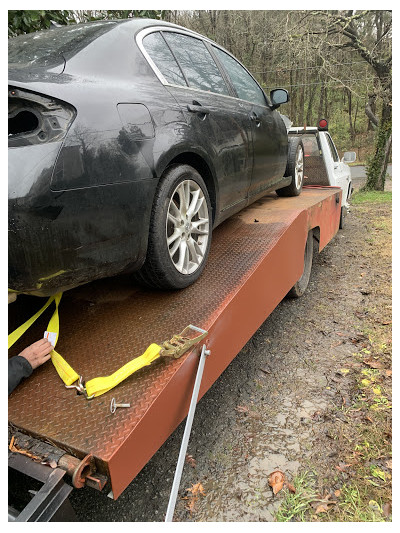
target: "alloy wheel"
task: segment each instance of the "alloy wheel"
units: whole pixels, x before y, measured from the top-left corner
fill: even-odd
[[[207,248],[210,228],[208,207],[203,191],[196,181],[190,180],[184,180],[179,183],[172,194],[168,207],[166,223],[166,238],[169,254],[173,264],[178,271],[183,274],[191,274],[197,270],[203,261]]]
[[[298,146],[297,151],[295,165],[295,184],[297,189],[300,189],[303,179],[304,164],[303,153],[301,146]]]

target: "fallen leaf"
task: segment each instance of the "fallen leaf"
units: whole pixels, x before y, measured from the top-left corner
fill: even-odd
[[[350,370],[346,368],[342,368],[341,370],[340,368],[340,372],[344,375],[347,375],[348,374]]]
[[[338,463],[340,464],[335,466],[335,468],[341,472],[345,472],[345,470],[349,467],[353,465],[351,464]]]
[[[388,502],[384,504],[383,509],[383,514],[386,518],[387,517],[390,515],[391,509],[391,504]]]
[[[391,376],[392,374],[392,370],[385,370],[386,377],[387,376]]]
[[[186,507],[189,511],[192,515],[195,509],[196,502],[197,502],[200,495],[205,495],[205,492],[203,487],[201,483],[200,482],[198,483],[193,485],[189,488],[185,490],[191,493],[191,495],[183,498],[182,499],[188,500]]]
[[[193,457],[192,455],[186,454],[186,458],[185,458],[187,463],[194,468],[196,468],[196,461]]]
[[[285,484],[289,491],[293,493],[296,493],[296,490],[294,486],[288,482],[285,483]]]
[[[374,500],[370,500],[369,503],[369,508],[373,510],[374,511],[380,512],[381,510],[381,509],[378,503]]]
[[[330,346],[331,348],[335,348],[343,344],[343,341],[339,341],[339,342]]]
[[[326,493],[324,497],[319,496],[315,501],[311,503],[311,506],[315,509],[315,513],[318,514],[327,512],[331,508],[328,506],[332,506],[336,505],[336,501],[330,501],[331,495],[332,494]]]
[[[338,497],[341,495],[341,491],[339,490],[335,490],[334,494],[337,498]]]
[[[285,478],[284,473],[278,470],[273,472],[268,476],[268,483],[272,488],[274,495],[276,495],[283,487],[285,482]]]
[[[392,459],[391,459],[387,461],[386,460],[385,464],[387,468],[392,469]]]
[[[201,483],[200,482],[198,483],[191,486],[193,487],[186,489],[189,493],[190,492],[195,496],[201,494],[201,495],[205,495],[204,489]]]
[[[363,360],[363,363],[372,368],[377,369],[381,369],[383,368],[383,364],[380,361],[368,359],[369,360]]]
[[[197,500],[193,499],[190,499],[186,507],[189,511],[191,515],[192,515],[195,509],[195,504]]]

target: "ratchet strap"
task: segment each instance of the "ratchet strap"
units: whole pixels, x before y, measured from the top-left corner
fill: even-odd
[[[63,382],[67,388],[74,388],[88,399],[99,396],[109,391],[135,372],[148,365],[160,357],[166,357],[179,358],[191,347],[195,345],[207,335],[207,331],[189,324],[179,335],[174,335],[171,340],[164,342],[160,345],[152,343],[141,356],[134,358],[110,376],[93,378],[84,384],[82,377],[75,371],[59,353],[54,350],[51,353],[51,360]],[[45,335],[48,339],[50,334],[53,338],[53,344],[55,348],[59,335],[59,314],[58,310],[62,292],[50,297],[44,306],[28,320],[8,336],[8,348],[10,348],[43,313],[54,301],[55,305],[55,310],[49,322]],[[191,329],[200,333],[197,337],[191,338],[186,336]]]
[[[59,327],[59,320],[58,307],[61,299],[62,293],[58,293],[57,295],[51,296],[43,307],[29,319],[8,336],[8,348],[10,348],[43,313],[51,304],[54,300],[56,308],[49,322],[47,330],[56,333],[56,338],[54,343],[54,347],[58,339]],[[74,370],[59,353],[54,350],[51,353],[51,359],[59,375],[66,385],[70,385],[80,378],[79,376]]]

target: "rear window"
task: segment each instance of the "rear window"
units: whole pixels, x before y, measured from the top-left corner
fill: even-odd
[[[110,30],[115,26],[115,22],[107,21],[103,21],[98,23],[89,25],[83,24],[75,24],[28,34],[19,36],[9,39],[8,43],[8,61],[10,66],[51,67],[63,62],[63,60],[73,56],[96,38]]]
[[[176,85],[187,86],[183,75],[180,68],[167,44],[159,32],[148,34],[143,40],[143,44],[147,52],[167,81],[169,83]]]
[[[303,144],[305,157],[316,156],[320,156],[320,151],[318,143],[317,138],[315,135],[311,135],[303,134],[301,137]]]

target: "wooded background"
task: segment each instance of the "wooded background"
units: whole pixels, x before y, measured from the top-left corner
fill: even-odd
[[[315,125],[321,117],[329,120],[329,128],[339,151],[356,150],[359,162],[367,164],[367,189],[384,190],[387,166],[391,157],[392,125],[392,14],[389,10],[339,11],[309,10],[287,11],[228,10],[146,11],[141,10],[97,11],[80,10],[70,11],[28,11],[9,11],[8,23],[9,37],[51,27],[51,21],[57,24],[67,24],[87,22],[92,20],[143,17],[166,20],[184,26],[207,36],[224,47],[240,60],[256,78],[267,93],[273,88],[282,87],[290,92],[290,102],[280,110],[288,116],[296,126]]]

